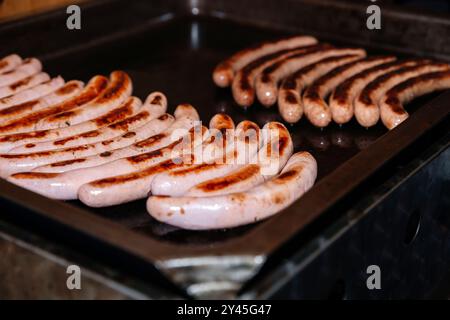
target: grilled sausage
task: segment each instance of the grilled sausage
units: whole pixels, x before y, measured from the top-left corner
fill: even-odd
[[[393,61],[395,57],[388,56],[386,57],[372,57],[352,62],[334,69],[314,82],[311,86],[306,89],[303,98],[303,102],[305,114],[309,121],[314,125],[318,127],[325,127],[330,123],[332,119],[329,107],[325,100],[328,95],[337,85],[354,75],[364,70],[386,62]]]
[[[234,124],[232,120],[229,116],[222,114],[217,114],[210,120],[210,133],[218,129],[215,133],[222,132],[217,136],[211,136],[195,149],[193,153],[179,159],[170,159],[157,163],[152,163],[143,169],[126,174],[109,177],[91,182],[81,186],[78,192],[79,199],[88,206],[99,207],[115,205],[143,198],[147,196],[150,191],[153,178],[160,173],[176,169],[192,167],[198,160],[194,158],[201,152],[204,152],[210,145],[222,144],[223,132],[234,128]]]
[[[0,99],[7,97],[12,96],[22,91],[36,86],[49,80],[50,80],[50,76],[45,72],[41,72],[34,75],[28,77],[22,80],[20,80],[7,86],[0,87]]]
[[[17,120],[22,119],[26,116],[41,110],[60,103],[77,95],[83,89],[84,83],[80,81],[70,81],[61,87],[57,84],[59,88],[55,91],[36,99],[14,105],[10,107],[0,110],[0,120],[2,124],[1,128],[8,128],[9,125]]]
[[[238,52],[229,58],[217,65],[217,66],[213,72],[213,79],[216,85],[220,87],[226,87],[231,84],[236,72],[251,62],[262,57],[281,50],[291,49],[302,46],[312,45],[318,43],[315,38],[307,36],[294,36],[287,38],[269,42],[265,42]]]
[[[370,127],[376,124],[380,117],[380,113],[378,103],[381,96],[394,86],[410,78],[423,74],[436,71],[444,71],[449,69],[449,65],[447,64],[425,61],[414,66],[406,67],[392,71],[377,78],[371,82],[366,86],[355,100],[354,105],[355,109],[354,112],[357,120],[363,127]]]
[[[263,147],[258,152],[256,163],[250,163],[230,172],[230,173],[219,177],[210,179],[195,185],[185,192],[183,196],[193,197],[210,196],[215,196],[238,192],[242,192],[262,183],[280,172],[292,154],[293,150],[292,139],[286,139],[284,143],[279,135],[269,135],[265,134]],[[262,130],[270,130],[270,126],[274,126],[274,123],[265,125],[267,126]],[[273,151],[278,148],[278,152]]]
[[[346,80],[337,87],[332,94],[329,101],[330,109],[334,121],[339,124],[347,123],[354,116],[354,106],[353,106],[355,98],[359,95],[366,85],[378,77],[384,74],[401,68],[415,65],[421,61],[419,60],[406,60],[402,61],[396,61],[390,62],[367,69]]]
[[[122,120],[131,115],[133,115],[139,111],[140,105],[135,103],[129,103],[138,98],[130,97],[127,101],[109,112],[94,119],[90,120],[68,127],[45,130],[39,130],[37,131],[20,133],[16,135],[1,136],[0,141],[4,139],[7,141],[21,141],[23,145],[25,140],[28,138],[32,138],[36,141],[54,140],[55,139],[62,138],[97,129],[108,125],[118,121]],[[18,122],[21,122],[22,118],[5,126],[14,125]],[[25,119],[29,121],[35,116],[31,117],[26,116]]]
[[[116,149],[111,149],[105,152],[87,157],[79,158],[75,161],[59,161],[51,164],[45,167],[35,169],[36,171],[47,172],[63,172],[78,169],[97,166],[122,158],[134,156],[143,153],[147,153],[171,144],[177,140],[177,136],[181,136],[186,134],[186,130],[195,126],[198,119],[198,115],[195,109],[189,105],[180,105],[175,112],[175,116],[176,120],[167,128],[162,131],[154,132],[155,128],[155,123],[150,127],[146,128],[142,139],[130,145]],[[128,139],[124,139],[114,140],[112,143],[119,145],[128,141]],[[172,148],[177,147],[173,144]],[[172,122],[171,118],[167,119]],[[167,121],[165,118],[163,121]]]
[[[313,186],[317,173],[317,165],[315,160],[308,152],[300,152],[293,155],[280,175],[268,181],[245,192],[232,193],[227,195],[207,197],[183,197],[151,196],[147,202],[147,209],[151,216],[159,221],[185,229],[199,230],[229,228],[262,220],[279,212],[294,202]]]
[[[64,85],[65,81],[62,77],[56,77],[42,84],[38,85],[34,87],[20,92],[15,95],[8,97],[0,99],[0,110],[20,104],[42,97],[51,93],[56,90],[60,89]]]
[[[381,97],[380,109],[382,122],[389,130],[394,128],[407,119],[409,115],[403,106],[417,97],[423,95],[436,91],[447,89],[450,89],[450,71],[443,71],[439,72],[436,72],[424,74],[409,79],[391,88],[385,95]]]
[[[42,65],[40,61],[34,58],[30,58],[22,61],[22,64],[18,66],[14,69],[0,74],[0,87],[10,85],[16,82],[24,79],[30,76],[40,72],[42,69]]]
[[[0,154],[0,176],[8,175],[16,172],[27,171],[39,166],[58,161],[72,160],[80,157],[93,155],[104,151],[103,148],[108,148],[108,145],[96,144],[84,145],[67,148],[28,153],[12,154]],[[120,120],[133,113],[141,106],[141,102],[138,98],[132,97],[124,105],[118,108],[114,113],[109,116],[110,120],[102,119],[104,121],[101,126],[116,122],[112,119]],[[92,123],[83,123],[78,126],[87,128],[89,130],[78,129],[82,132],[86,132],[95,129],[98,124]],[[74,129],[76,126],[69,128],[56,129],[61,131],[65,129]]]
[[[278,95],[278,106],[280,114],[285,121],[289,123],[295,123],[299,121],[303,114],[302,91],[316,80],[330,71],[335,68],[360,58],[360,55],[342,55],[340,56],[336,56],[328,57],[302,68],[286,78],[281,84]]]
[[[78,189],[83,185],[91,181],[102,179],[116,175],[122,175],[145,168],[151,163],[157,163],[168,159],[174,156],[174,149],[180,144],[182,144],[185,138],[181,137],[168,146],[145,153],[115,160],[98,166],[79,169],[61,173],[54,173],[34,172],[18,173],[7,177],[9,181],[16,184],[51,198],[66,200],[75,199],[77,198]],[[208,128],[198,126],[189,130],[189,146],[186,148],[194,148],[207,138],[208,134]]]
[[[295,55],[266,67],[256,79],[256,92],[258,99],[262,105],[269,107],[276,103],[278,95],[278,84],[280,80],[309,64],[314,63],[324,58],[332,56],[337,56],[345,54],[354,54],[362,57],[366,55],[365,51],[362,49],[328,49],[325,50]]]
[[[168,128],[173,123],[174,119],[170,114],[164,114],[159,117],[149,121],[135,130],[123,134],[114,138],[104,140],[84,145],[91,150],[87,152],[76,146],[65,150],[69,150],[78,149],[77,158],[72,160],[60,161],[37,167],[31,171],[35,172],[64,172],[97,165],[105,162],[109,162],[110,156],[114,151],[116,155],[111,161],[119,156],[121,152],[125,152],[127,148],[136,144],[143,140],[150,139]],[[114,127],[117,131],[118,126],[131,119],[135,116],[113,124],[108,127]]]
[[[214,115],[211,119],[209,123],[209,128],[214,130],[218,130],[222,133],[226,131],[227,130],[231,130],[235,128],[235,126],[234,122],[230,116],[224,113],[219,113]]]
[[[136,114],[114,123],[96,130],[89,131],[64,138],[37,143],[27,144],[12,149],[7,153],[26,153],[72,147],[97,143],[115,149],[129,145],[150,136],[151,132],[155,135],[153,126],[160,128],[161,124],[150,121],[161,116],[158,122],[164,122],[168,125],[172,122],[173,117],[164,113],[167,108],[167,99],[161,92],[154,92],[149,95],[144,104]],[[107,151],[103,149],[101,152]]]
[[[153,180],[151,186],[151,193],[157,195],[161,195],[180,196],[197,183],[224,175],[241,167],[248,163],[260,147],[259,128],[256,124],[250,121],[243,121],[237,127],[236,135],[227,138],[225,150],[219,153],[219,157],[217,157],[211,162],[207,162],[158,174]],[[253,137],[248,136],[250,131]]]
[[[110,82],[108,86],[102,94],[93,101],[81,107],[45,118],[38,123],[36,127],[37,130],[42,130],[56,128],[66,127],[92,119],[109,112],[123,103],[130,97],[132,90],[132,82],[128,75],[122,71],[115,71],[111,73]]]
[[[234,99],[239,106],[246,108],[253,104],[255,97],[255,80],[258,74],[268,66],[278,61],[280,61],[296,54],[297,54],[310,52],[332,47],[330,45],[322,44],[283,50],[264,56],[250,63],[237,72],[232,83],[232,92]]]
[[[16,54],[12,54],[5,57],[0,60],[0,75],[4,73],[6,73],[16,68],[17,67],[22,64],[22,58]]]
[[[50,140],[59,138],[58,134],[52,136],[52,130],[33,131],[35,124],[41,119],[53,114],[79,107],[90,101],[99,95],[105,88],[107,84],[107,79],[102,76],[95,76],[89,83],[80,94],[70,99],[65,100],[61,103],[35,112],[11,122],[6,125],[0,126],[0,134],[5,134],[0,137],[0,150],[9,150],[16,146],[24,144],[33,143],[46,140]],[[23,109],[31,107],[24,105]],[[64,88],[68,89],[69,87],[65,86]],[[14,132],[18,134],[10,134]],[[70,82],[66,85],[71,85]]]

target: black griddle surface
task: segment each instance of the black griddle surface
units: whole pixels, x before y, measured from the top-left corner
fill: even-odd
[[[229,88],[223,89],[218,88],[212,83],[211,73],[217,63],[231,54],[257,42],[287,35],[282,33],[254,27],[246,26],[214,18],[198,17],[172,19],[153,26],[134,35],[129,35],[101,45],[87,48],[75,54],[44,60],[45,70],[54,75],[60,74],[66,79],[80,79],[86,81],[96,74],[108,74],[115,69],[121,69],[129,73],[133,81],[135,95],[144,100],[149,93],[157,90],[162,92],[168,97],[169,105],[168,112],[172,113],[178,104],[188,102],[196,107],[203,121],[206,125],[212,116],[219,112],[224,112],[232,116],[236,123],[245,119],[253,120],[261,126],[270,121],[282,121],[276,106],[268,109],[256,104],[244,111],[234,103]],[[369,129],[361,127],[354,120],[340,127],[335,124],[323,129],[314,128],[304,118],[295,125],[287,125],[292,135],[296,151],[303,150],[311,152],[318,162],[318,181],[363,149],[368,148],[372,142],[388,131],[380,124]],[[159,240],[194,246],[206,246],[238,236],[253,228],[256,224],[228,230],[204,231],[187,231],[174,228],[158,222],[149,216],[145,208],[145,199],[117,206],[97,209],[87,208],[91,212],[119,223],[133,230]],[[428,96],[420,99],[410,107],[409,111],[414,110],[432,97]],[[71,205],[85,207],[80,201],[69,201]],[[369,52],[375,54],[380,52]]]

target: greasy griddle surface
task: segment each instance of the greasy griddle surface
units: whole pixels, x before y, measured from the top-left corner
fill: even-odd
[[[234,104],[229,88],[221,89],[215,87],[211,79],[211,72],[217,63],[234,52],[257,42],[285,35],[280,33],[209,18],[185,19],[174,20],[152,27],[136,35],[120,39],[70,55],[44,62],[46,70],[53,74],[62,74],[65,79],[80,79],[86,81],[92,76],[99,73],[106,74],[115,69],[122,69],[129,73],[132,78],[134,86],[134,94],[144,100],[148,93],[158,90],[166,94],[169,101],[169,112],[172,112],[178,103],[189,102],[197,108],[203,121],[207,124],[212,116],[219,112],[225,112],[231,115],[236,123],[245,119],[253,120],[261,126],[268,121],[281,120],[276,107],[268,109],[258,105],[250,107],[246,112]],[[308,150],[318,160],[319,180],[388,131],[381,124],[369,129],[362,128],[354,121],[341,127],[334,124],[324,129],[317,129],[312,126],[304,119],[294,126],[288,126],[291,132],[296,150]],[[87,208],[92,212],[119,223],[133,230],[164,241],[171,241],[177,243],[203,246],[235,237],[253,227],[249,226],[227,230],[194,232],[181,230],[159,223],[148,215],[145,208],[145,199],[118,206],[98,209]],[[86,207],[78,201],[70,201],[72,205]],[[411,106],[421,105],[427,98]],[[270,223],[270,220],[261,223]]]

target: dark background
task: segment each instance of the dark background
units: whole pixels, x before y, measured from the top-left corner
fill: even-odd
[[[382,8],[383,4],[395,5],[399,5],[411,8],[420,9],[424,9],[432,11],[446,13],[450,13],[450,0],[378,0],[374,3],[378,5]],[[360,3],[363,1],[367,1],[368,5],[372,2],[370,0],[337,0],[339,1],[356,2]]]

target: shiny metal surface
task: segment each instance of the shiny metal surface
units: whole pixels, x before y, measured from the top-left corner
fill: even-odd
[[[245,112],[235,107],[229,91],[216,88],[211,81],[211,72],[216,63],[233,52],[256,42],[295,32],[311,33],[325,40],[348,45],[364,45],[373,53],[392,53],[425,55],[450,58],[450,50],[442,42],[444,21],[432,17],[419,26],[415,25],[415,16],[387,10],[385,23],[411,27],[411,34],[401,38],[396,28],[381,34],[370,34],[362,27],[363,6],[344,4],[333,6],[328,1],[286,1],[275,9],[270,1],[258,1],[260,10],[253,10],[256,2],[240,1],[237,7],[232,5],[233,1],[199,1],[194,9],[186,1],[135,1],[131,4],[117,0],[86,5],[84,9],[84,28],[78,33],[69,33],[63,29],[50,27],[64,23],[64,14],[60,12],[0,26],[0,36],[11,45],[0,49],[0,54],[15,51],[23,55],[36,54],[42,59],[47,70],[53,74],[61,73],[66,79],[75,78],[85,80],[97,73],[107,73],[119,67],[130,73],[135,85],[135,94],[143,99],[151,90],[160,90],[168,95],[171,112],[179,102],[189,102],[198,108],[203,120],[208,121],[216,112],[228,112],[236,121],[251,119],[262,125],[267,121],[280,119],[276,109],[266,109],[258,105]],[[370,177],[384,171],[401,152],[448,117],[450,93],[422,98],[410,106],[411,118],[390,133],[380,125],[367,130],[352,122],[342,127],[333,125],[323,130],[314,128],[305,121],[290,127],[297,150],[308,150],[318,159],[319,176],[316,186],[301,199],[278,215],[264,222],[235,229],[206,232],[182,231],[156,222],[146,213],[143,200],[124,205],[96,210],[88,208],[76,202],[54,202],[0,180],[2,208],[23,208],[20,215],[5,210],[4,218],[20,223],[39,221],[32,226],[45,232],[52,230],[55,238],[64,237],[61,225],[89,241],[117,248],[156,268],[189,293],[203,297],[207,291],[213,294],[234,295],[246,281],[255,275],[267,259],[282,249],[307,226],[347,198]],[[416,37],[423,29],[439,31],[432,40]],[[58,39],[44,48],[39,43],[49,38]],[[77,238],[64,238],[77,247]],[[311,12],[320,12],[320,20],[311,16]],[[402,43],[414,36],[415,43]],[[233,270],[238,270],[239,278],[234,278]],[[430,42],[419,45],[417,39]],[[50,221],[50,227],[44,227]]]

